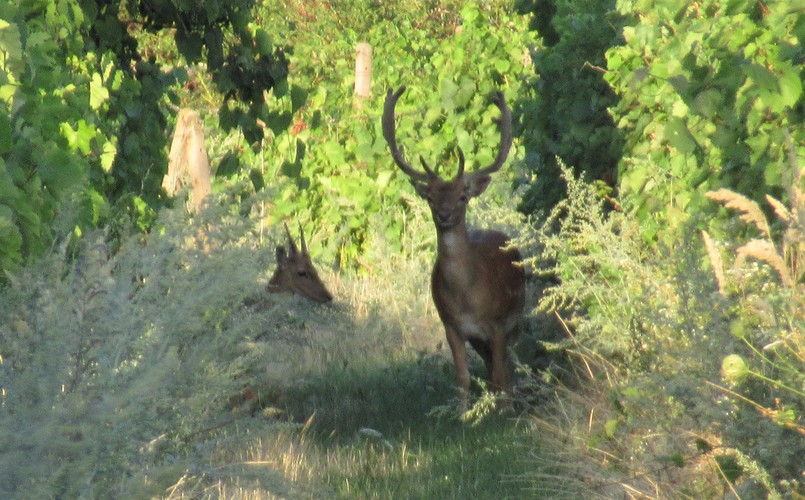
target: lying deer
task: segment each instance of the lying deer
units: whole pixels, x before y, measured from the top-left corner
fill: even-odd
[[[332,300],[332,296],[320,279],[307,251],[303,232],[300,226],[300,237],[301,251],[298,250],[286,224],[285,228],[288,238],[288,248],[287,253],[284,246],[277,246],[276,252],[277,267],[269,282],[267,290],[272,293],[296,293],[318,303],[326,303]]]
[[[509,246],[509,237],[502,232],[491,230],[468,231],[465,218],[468,201],[485,191],[491,180],[491,175],[502,167],[508,154],[512,140],[510,111],[501,92],[496,94],[496,103],[501,112],[500,128],[501,138],[498,153],[492,164],[470,173],[464,173],[464,154],[458,147],[458,173],[449,181],[442,179],[419,157],[425,172],[416,170],[407,162],[397,144],[394,112],[397,101],[405,89],[404,85],[395,92],[391,89],[387,92],[382,120],[383,132],[396,165],[408,176],[418,195],[428,201],[437,233],[437,257],[432,274],[431,285],[433,300],[444,326],[455,364],[462,408],[466,410],[469,385],[466,342],[470,343],[482,358],[491,379],[491,388],[496,391],[510,391],[513,369],[509,347],[518,335],[525,299],[525,275],[519,263],[521,256],[518,250]]]

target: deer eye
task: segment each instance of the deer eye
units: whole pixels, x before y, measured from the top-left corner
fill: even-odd
[[[459,197],[459,201],[463,203],[467,203],[468,201],[468,197],[466,194],[462,194],[460,198]]]
[[[309,275],[308,274],[306,270],[301,270],[297,271],[297,276],[301,278],[305,278]]]

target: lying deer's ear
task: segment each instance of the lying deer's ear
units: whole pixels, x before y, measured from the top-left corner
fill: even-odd
[[[278,266],[283,266],[287,260],[286,250],[284,246],[278,246],[276,249],[276,259]]]
[[[491,176],[487,174],[477,175],[472,175],[468,176],[467,180],[468,186],[468,192],[469,196],[473,197],[478,196],[484,192],[490,184],[491,180]]]

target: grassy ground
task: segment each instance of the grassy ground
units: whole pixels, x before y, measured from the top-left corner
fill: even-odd
[[[58,250],[18,275],[2,296],[4,349],[12,361],[4,363],[2,423],[14,431],[0,440],[0,449],[30,451],[3,457],[0,490],[8,497],[64,495],[194,498],[368,498],[518,498],[532,485],[525,474],[533,471],[532,460],[543,452],[531,421],[514,411],[463,422],[458,419],[453,366],[428,290],[432,254],[428,251],[377,259],[371,275],[319,268],[336,301],[321,307],[298,297],[268,295],[262,292],[272,268],[272,242],[285,239],[277,227],[260,245],[252,222],[214,207],[200,217],[190,217],[181,207],[163,212],[158,228],[146,237],[134,237],[113,254],[98,235],[75,261]],[[414,235],[429,229],[430,220],[418,216],[409,223]],[[527,326],[522,345],[533,345],[532,326]],[[482,362],[475,358],[473,373],[485,378]],[[382,254],[382,241],[374,245]]]
[[[534,459],[543,453],[531,421],[515,412],[488,415],[473,422],[459,422],[452,361],[427,291],[430,253],[425,253],[418,259],[392,258],[370,278],[324,272],[325,279],[338,300],[331,306],[314,306],[302,300],[289,299],[289,317],[294,317],[292,336],[262,335],[260,339],[276,360],[284,350],[293,358],[291,364],[268,367],[252,388],[258,399],[234,411],[232,419],[219,434],[196,445],[211,452],[198,455],[197,473],[183,476],[172,495],[176,497],[194,497],[199,494],[240,498],[288,497],[403,498],[519,498],[534,485],[527,477],[533,470]],[[260,323],[266,311],[249,312],[243,321]],[[479,377],[486,377],[481,362],[476,357],[472,372]],[[525,331],[523,345],[532,345],[535,339]]]
[[[250,499],[251,495],[274,494],[281,496],[367,498],[520,498],[528,484],[522,478],[531,468],[530,455],[539,453],[536,437],[526,422],[501,416],[490,418],[476,425],[458,422],[453,414],[439,416],[430,414],[451,396],[451,378],[441,366],[410,360],[381,366],[334,369],[289,391],[289,420],[305,422],[289,429],[267,421],[259,416],[245,421],[228,443],[211,458],[212,468],[223,471],[206,486],[222,493],[240,488],[236,497]]]

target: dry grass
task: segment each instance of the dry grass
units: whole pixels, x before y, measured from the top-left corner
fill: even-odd
[[[700,436],[695,433],[696,424],[680,415],[670,424],[667,405],[662,402],[651,403],[661,394],[651,394],[651,384],[623,378],[621,369],[600,354],[577,342],[568,330],[571,340],[568,352],[571,359],[571,372],[549,390],[547,398],[533,411],[532,418],[536,428],[550,454],[534,457],[534,471],[526,476],[532,483],[535,496],[549,498],[578,498],[579,492],[586,498],[598,499],[613,498],[648,499],[712,497],[721,487],[720,477],[713,465],[713,456],[720,451],[696,449],[692,444],[698,442],[719,443],[715,435]]]
[[[768,222],[758,204],[742,195],[726,189],[708,192],[707,197],[722,204],[727,208],[739,211],[739,218],[759,230],[764,238],[753,238],[737,249],[733,268],[742,268],[749,257],[767,264],[777,273],[783,286],[791,288],[796,286],[803,274],[800,264],[805,256],[805,248],[802,225],[800,218],[805,209],[805,205],[797,206],[797,200],[802,200],[802,194],[796,184],[791,189],[791,210],[778,200],[767,195],[766,199],[785,228],[779,247],[775,242]],[[708,234],[703,235],[719,286],[723,290],[723,272],[719,275],[722,268],[720,255],[715,251]]]
[[[756,202],[740,194],[724,188],[706,193],[707,198],[722,204],[727,208],[737,210],[741,220],[756,227],[765,237],[770,238],[771,234],[769,226],[765,216]]]

